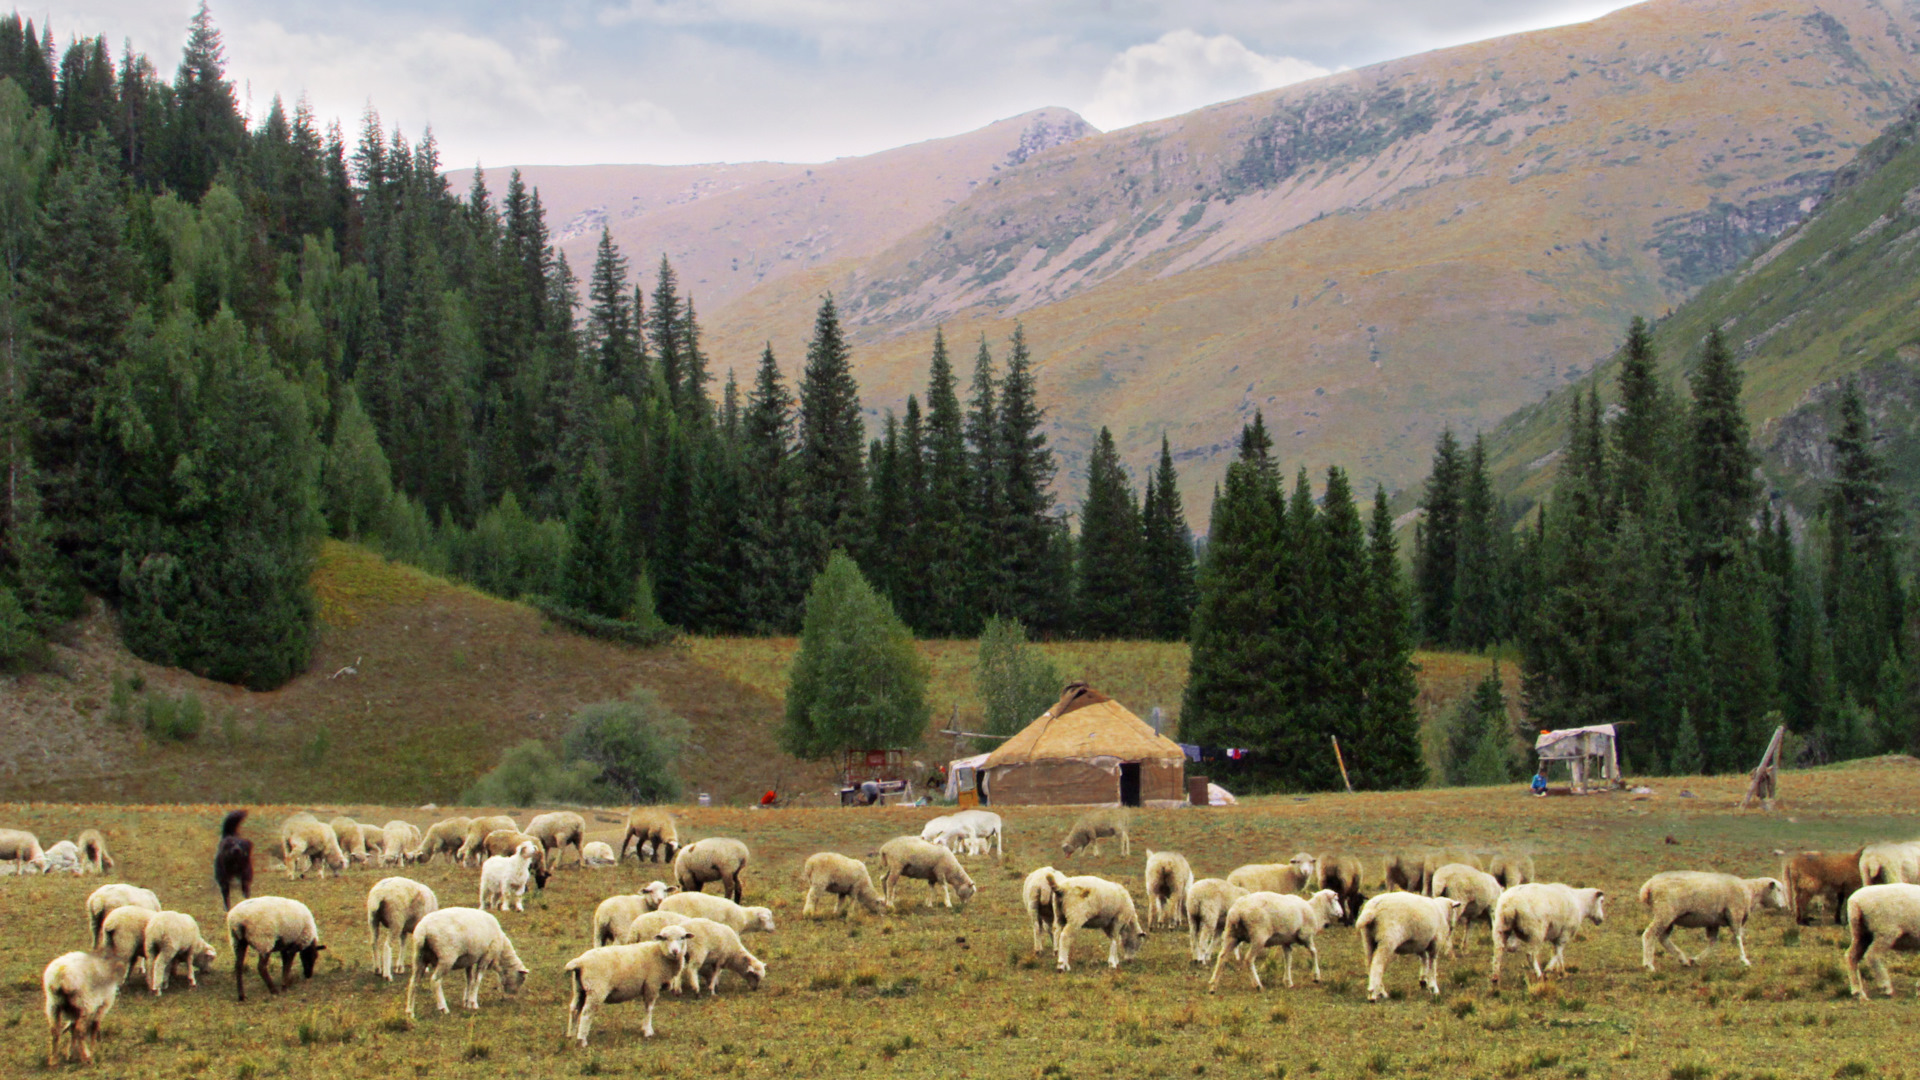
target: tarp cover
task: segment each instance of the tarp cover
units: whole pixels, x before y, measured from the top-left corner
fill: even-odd
[[[1140,768],[1140,796],[1142,803],[1183,800],[1186,756],[1177,744],[1159,734],[1127,708],[1080,683],[1069,686],[1061,701],[988,756],[985,765],[988,796],[993,804],[1119,804],[1122,764],[1137,764]]]

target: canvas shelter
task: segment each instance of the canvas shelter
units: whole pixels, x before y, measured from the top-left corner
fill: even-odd
[[[1068,685],[1059,702],[989,755],[982,768],[988,800],[995,805],[1048,804],[1141,805],[1185,801],[1184,771],[1186,758],[1179,745],[1162,736],[1124,706],[1081,682]]]
[[[1610,783],[1620,780],[1614,724],[1608,724],[1544,731],[1537,737],[1535,748],[1543,773],[1549,762],[1566,761],[1570,769],[1573,791],[1585,791],[1591,775],[1596,772],[1603,781]]]

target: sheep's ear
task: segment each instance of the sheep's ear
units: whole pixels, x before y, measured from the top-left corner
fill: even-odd
[[[323,944],[317,944],[313,946],[315,952],[327,951],[327,946]]]
[[[669,895],[681,892],[681,886],[677,885],[668,886],[665,892]]]

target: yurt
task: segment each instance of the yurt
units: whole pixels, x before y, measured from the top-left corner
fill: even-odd
[[[1124,706],[1083,683],[1069,684],[1059,702],[989,755],[983,767],[987,800],[993,805],[1052,804],[1142,805],[1183,802],[1185,754],[1177,744],[1162,736]]]

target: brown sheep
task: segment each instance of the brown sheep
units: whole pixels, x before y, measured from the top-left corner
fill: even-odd
[[[637,860],[670,863],[675,859],[680,844],[674,819],[667,811],[654,807],[636,807],[630,811],[622,842],[617,852],[617,858],[624,860],[630,847]]]
[[[1424,868],[1425,856],[1417,853],[1404,853],[1388,856],[1384,861],[1385,869],[1383,887],[1388,891],[1426,892],[1429,876]]]
[[[1847,853],[1802,852],[1787,859],[1782,865],[1781,880],[1786,884],[1793,916],[1799,925],[1811,924],[1810,905],[1814,898],[1825,899],[1835,924],[1845,923],[1845,908],[1848,897],[1863,886],[1859,868],[1861,850]]]
[[[1334,891],[1339,901],[1340,921],[1352,926],[1367,898],[1360,891],[1364,866],[1359,859],[1349,856],[1327,853],[1317,858],[1318,889]]]

